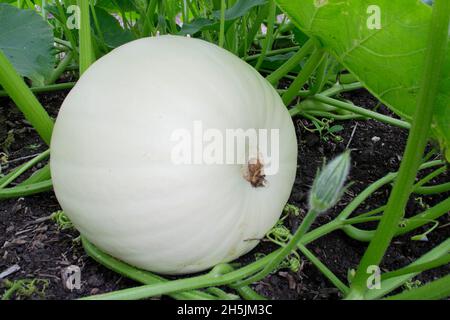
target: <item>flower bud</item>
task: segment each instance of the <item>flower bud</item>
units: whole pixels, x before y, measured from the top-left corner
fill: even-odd
[[[350,157],[350,151],[347,151],[342,154],[331,161],[319,172],[313,184],[309,198],[309,209],[320,214],[328,210],[337,204],[337,203],[341,198],[345,190],[344,185],[349,173],[351,164]]]

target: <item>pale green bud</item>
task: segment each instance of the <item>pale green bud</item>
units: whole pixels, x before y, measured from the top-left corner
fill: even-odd
[[[324,212],[335,206],[342,196],[345,190],[344,185],[347,179],[350,169],[351,162],[350,157],[350,151],[347,151],[342,154],[331,161],[319,172],[313,184],[309,198],[309,209],[319,214]]]

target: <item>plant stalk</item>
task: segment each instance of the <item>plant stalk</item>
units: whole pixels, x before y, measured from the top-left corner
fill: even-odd
[[[54,124],[53,121],[40,103],[28,87],[22,77],[18,73],[5,55],[1,49],[0,52],[0,83],[11,98],[27,119],[36,130],[40,136],[48,146],[50,144],[51,136]]]
[[[363,299],[367,288],[367,280],[370,275],[366,272],[370,266],[379,265],[396,232],[399,223],[403,216],[407,202],[412,191],[417,172],[420,166],[430,132],[434,108],[437,98],[442,70],[446,55],[450,17],[450,0],[436,0],[433,7],[429,40],[426,55],[421,89],[419,95],[414,117],[402,163],[385,211],[373,238],[360,263],[354,279],[347,299]]]

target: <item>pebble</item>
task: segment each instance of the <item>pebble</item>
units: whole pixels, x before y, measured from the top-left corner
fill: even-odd
[[[94,288],[90,291],[90,295],[96,295],[101,291],[97,288]]]
[[[88,281],[89,286],[94,287],[101,287],[104,283],[103,279],[102,279],[96,275],[93,275],[89,277],[87,283]]]
[[[1,273],[0,274],[0,280],[4,279],[14,273],[20,270],[21,269],[19,265],[13,265]]]

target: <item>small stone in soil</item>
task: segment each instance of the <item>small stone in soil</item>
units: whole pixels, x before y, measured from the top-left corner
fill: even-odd
[[[104,280],[96,275],[93,275],[89,277],[87,282],[88,282],[89,285],[93,287],[100,287],[104,284]]]

